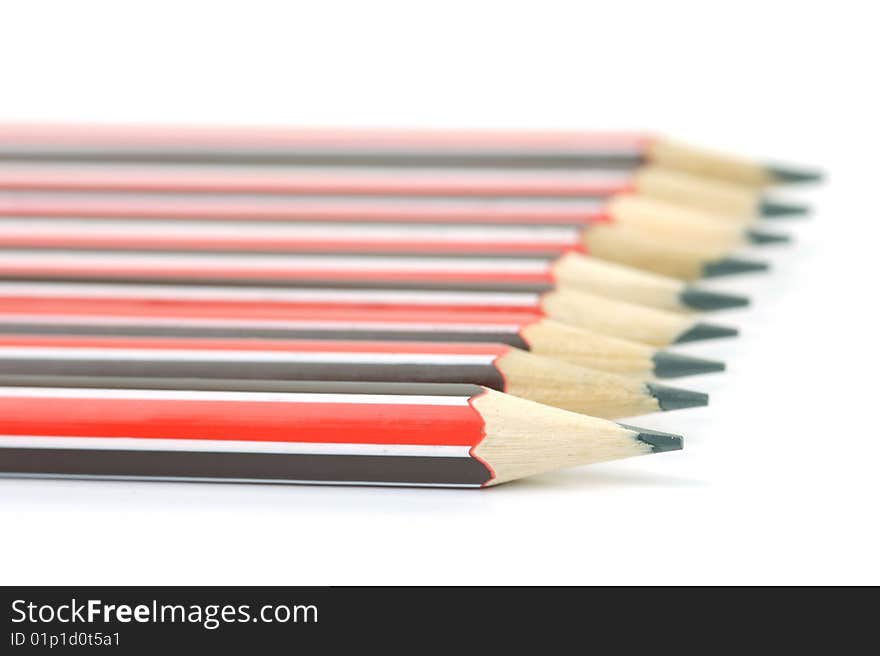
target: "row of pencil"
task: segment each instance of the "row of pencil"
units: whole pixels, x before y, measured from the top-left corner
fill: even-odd
[[[759,221],[806,213],[807,208],[767,197],[769,185],[818,180],[815,172],[739,159],[648,135],[537,132],[354,130],[58,125],[4,125],[0,135],[0,473],[13,476],[326,483],[481,487],[571,466],[682,448],[681,436],[615,423],[613,419],[707,405],[708,395],[656,381],[722,371],[725,364],[668,350],[676,344],[735,336],[737,329],[706,320],[703,313],[748,305],[748,298],[707,289],[701,279],[764,271],[767,263],[739,257],[738,249],[787,243],[789,238],[761,226]]]

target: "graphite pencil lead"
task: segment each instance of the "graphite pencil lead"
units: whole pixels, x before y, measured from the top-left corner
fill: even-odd
[[[636,438],[639,441],[651,447],[651,452],[656,453],[680,450],[683,448],[683,440],[682,436],[669,433],[620,424],[620,426],[637,433]]]
[[[767,262],[734,258],[724,258],[705,263],[702,268],[702,278],[721,277],[731,275],[746,273],[767,271],[770,267]]]
[[[738,336],[739,332],[738,328],[715,324],[700,322],[695,324],[686,331],[678,336],[674,343],[678,344],[683,343]]]
[[[680,388],[671,387],[654,383],[646,383],[646,386],[651,395],[656,399],[661,410],[668,411],[697,407],[702,407],[708,405],[709,399],[708,394]]]
[[[711,291],[692,286],[687,286],[680,292],[679,297],[680,301],[686,308],[695,310],[706,311],[725,309],[749,306],[750,300],[748,297]]]
[[[809,207],[805,205],[786,203],[768,199],[762,199],[759,204],[758,208],[759,216],[767,218],[779,218],[797,216],[805,216],[809,211]]]
[[[775,233],[771,233],[755,230],[748,230],[746,233],[746,237],[749,243],[759,245],[791,243],[792,239],[790,235]]]
[[[788,183],[808,183],[819,182],[823,180],[824,175],[821,171],[814,169],[806,169],[796,168],[784,165],[774,164],[765,165],[765,168],[774,182],[785,184]]]
[[[725,371],[725,364],[720,361],[711,360],[664,351],[658,351],[652,356],[653,368],[653,374],[658,378],[672,378]]]

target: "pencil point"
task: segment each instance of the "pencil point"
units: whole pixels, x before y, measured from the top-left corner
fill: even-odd
[[[769,270],[769,264],[762,261],[738,259],[736,258],[723,258],[704,264],[702,272],[702,277],[706,278],[719,277],[730,275],[753,272],[760,272]]]
[[[775,182],[784,184],[791,183],[809,183],[822,181],[824,176],[821,171],[813,169],[813,170],[793,168],[782,165],[771,164],[766,166],[766,169]]]
[[[737,328],[722,325],[700,322],[698,322],[677,337],[673,343],[683,343],[738,336],[739,332]]]
[[[722,362],[683,355],[666,351],[657,351],[652,358],[654,375],[659,378],[671,378],[724,371],[726,365]]]
[[[721,293],[707,290],[696,287],[688,286],[683,289],[678,298],[682,304],[691,309],[704,311],[708,311],[748,306],[750,302],[749,298],[744,296]]]
[[[649,445],[654,453],[681,450],[683,447],[683,436],[621,424],[622,427],[637,433],[635,439],[645,444]]]
[[[759,215],[768,218],[775,218],[797,216],[802,216],[807,214],[809,210],[809,206],[784,203],[767,199],[762,199],[759,205]]]
[[[749,230],[746,234],[749,243],[760,245],[775,244],[790,243],[793,239],[788,235],[776,233],[769,233],[753,230]]]
[[[662,385],[654,383],[645,383],[649,392],[657,401],[659,406],[662,411],[667,411],[697,407],[702,407],[708,405],[709,399],[708,394],[699,392]]]

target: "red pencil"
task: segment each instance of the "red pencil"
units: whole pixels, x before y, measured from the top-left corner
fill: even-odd
[[[142,234],[164,229],[169,235],[200,232],[206,243],[225,235],[225,244],[234,243],[233,236],[243,243],[270,244],[275,236],[278,249],[310,246],[331,250],[334,244],[364,243],[363,249],[398,242],[401,247],[422,248],[433,243],[466,249],[480,246],[484,252],[508,253],[539,248],[548,253],[570,248],[588,249],[599,258],[687,280],[767,269],[767,264],[728,256],[731,251],[746,244],[785,241],[785,237],[718,224],[698,217],[679,216],[681,211],[631,198],[618,199],[608,213],[593,201],[498,201],[482,199],[377,199],[290,197],[147,196],[119,194],[0,194],[0,216],[18,221],[0,221],[4,231],[19,242],[59,239],[52,234],[75,231],[83,233],[74,242],[115,231],[129,231]],[[190,225],[168,224],[158,219],[188,220]],[[114,224],[101,226],[101,220],[112,219]],[[67,228],[59,223],[73,221]],[[150,229],[148,222],[160,223]]]
[[[75,165],[19,163],[0,165],[0,189],[11,192],[74,192],[205,193],[229,196],[246,194],[255,195],[358,196],[364,198],[399,197],[448,197],[600,201],[608,214],[615,213],[626,218],[627,206],[623,199],[638,196],[642,202],[661,201],[660,205],[673,204],[681,214],[695,214],[714,222],[728,218],[751,224],[757,215],[780,216],[799,213],[794,206],[769,203],[751,191],[653,167],[644,167],[636,171],[616,170],[567,171],[537,170],[508,170],[340,167],[276,167],[184,166],[169,164],[117,164],[113,166],[80,163]]]
[[[399,311],[385,310],[316,309],[255,307],[232,309],[205,304],[167,303],[121,299],[22,298],[0,295],[0,334],[11,336],[35,336],[66,335],[179,337],[184,338],[269,340],[314,339],[339,341],[370,340],[397,342],[454,342],[503,343],[535,353],[592,368],[644,378],[652,377],[667,378],[721,371],[725,367],[721,363],[658,350],[648,346],[570,327],[533,313],[521,312],[449,312],[412,309]]]
[[[208,126],[8,124],[0,127],[0,158],[27,160],[235,162],[252,163],[302,163],[430,165],[485,167],[597,168],[635,168],[651,163],[748,185],[817,180],[819,173],[784,166],[770,165],[686,145],[650,133],[563,131],[366,129],[346,128],[342,129]]]
[[[213,389],[260,391],[266,382],[300,382],[307,388],[303,391],[390,393],[403,384],[476,384],[555,407],[604,418],[614,418],[707,405],[708,395],[578,366],[531,354],[504,343],[395,342],[324,340],[280,340],[58,335],[0,335],[0,385],[128,388],[150,387],[157,381],[182,381],[181,388],[204,389],[203,381],[211,381]],[[318,383],[314,389],[306,387],[308,382]]]
[[[426,310],[451,313],[472,312],[527,312],[611,336],[659,346],[680,342],[737,335],[736,329],[704,323],[694,316],[672,313],[621,302],[568,289],[558,289],[544,293],[521,291],[448,291],[418,288],[383,289],[353,288],[223,286],[211,285],[169,284],[161,285],[130,283],[0,282],[0,305],[45,302],[76,304],[82,302],[167,304],[215,309],[240,317],[264,310],[295,313],[305,310],[395,311]]]
[[[376,243],[377,253],[348,255],[346,248],[356,249],[358,233],[346,236],[345,247],[326,242],[313,242],[307,247],[291,242],[297,253],[283,253],[281,238],[271,253],[251,253],[260,247],[271,248],[268,238],[253,242],[233,236],[221,236],[224,243],[236,242],[235,252],[217,252],[212,249],[189,251],[148,250],[151,245],[195,246],[214,243],[197,235],[163,235],[160,229],[152,235],[110,234],[123,249],[103,250],[56,248],[6,250],[0,261],[0,279],[60,280],[71,281],[209,283],[340,288],[465,290],[550,292],[559,289],[575,289],[617,300],[677,310],[704,310],[746,306],[748,298],[710,292],[675,280],[632,270],[573,252],[555,256],[438,255],[411,250],[399,252]],[[55,235],[46,240],[51,247],[57,244]],[[23,240],[44,242],[39,236]],[[105,246],[110,239],[99,239]],[[4,230],[0,226],[0,245]]]
[[[3,418],[0,439],[0,474],[18,476],[309,483],[482,487],[564,467],[682,448],[679,436],[627,427],[474,386],[450,386],[432,395],[325,394],[127,389],[0,387],[0,414]]]

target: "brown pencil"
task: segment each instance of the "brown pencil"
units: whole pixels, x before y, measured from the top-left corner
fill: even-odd
[[[498,343],[387,342],[371,341],[309,340],[270,341],[192,338],[83,336],[0,336],[0,385],[120,388],[153,388],[157,380],[169,389],[222,389],[242,391],[285,391],[283,384],[299,383],[298,391],[385,393],[403,384],[477,384],[552,406],[605,418],[614,418],[707,405],[707,395],[570,364]]]

